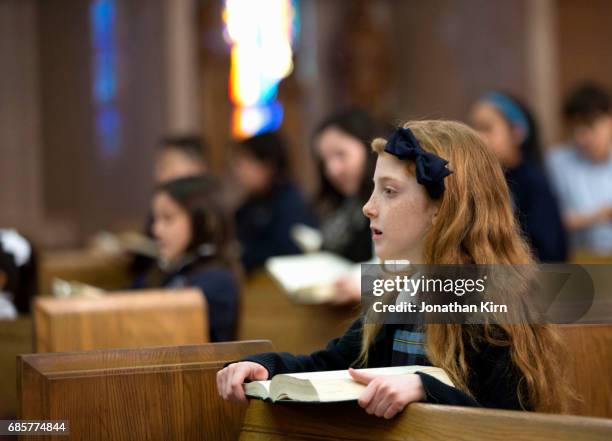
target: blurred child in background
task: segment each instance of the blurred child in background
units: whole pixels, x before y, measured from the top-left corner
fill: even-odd
[[[163,138],[160,143],[156,155],[154,172],[155,182],[161,184],[179,178],[203,174],[208,170],[205,155],[205,146],[202,138],[195,135],[170,135]],[[136,277],[142,276],[154,266],[156,260],[147,254],[134,252],[129,271]],[[152,225],[153,221],[151,213],[146,222],[145,233],[141,240],[133,239],[143,243],[147,242],[146,238],[153,238]],[[144,243],[143,248],[149,248]]]
[[[152,230],[159,247],[159,261],[147,274],[136,281],[134,288],[158,288],[198,287],[202,290],[207,299],[211,342],[235,339],[238,313],[239,293],[239,283],[235,269],[233,221],[224,204],[220,182],[211,176],[201,175],[181,178],[161,184],[154,193],[152,204],[153,221]]]
[[[241,258],[244,268],[249,272],[262,266],[269,257],[281,255],[297,254],[302,251],[294,241],[291,233],[292,227],[301,224],[315,227],[316,221],[308,206],[302,193],[291,180],[287,155],[287,148],[279,133],[267,132],[244,140],[237,144],[234,156],[234,166],[235,174],[245,194],[245,199],[236,211],[235,217],[237,236],[241,245]]]
[[[16,318],[18,314],[28,314],[31,309],[31,300],[37,293],[38,279],[36,254],[30,242],[13,229],[0,229],[0,319],[11,319]]]
[[[361,208],[371,193],[373,172],[375,164],[375,157],[370,150],[369,143],[378,136],[386,135],[386,128],[376,122],[365,111],[354,109],[333,115],[322,122],[316,130],[314,138],[314,150],[320,177],[320,185],[317,203],[321,219],[321,229],[323,237],[323,248],[340,255],[357,263],[369,260],[373,254],[372,242],[368,222],[362,212]]]
[[[547,157],[547,163],[556,192],[560,200],[563,217],[567,229],[571,232],[572,244],[575,248],[597,252],[603,254],[612,254],[612,111],[610,95],[601,87],[591,84],[585,84],[572,92],[567,99],[564,108],[564,115],[572,129],[572,139],[567,143],[551,149]]]
[[[161,183],[182,177],[197,175],[201,174],[207,171],[207,166],[205,157],[204,144],[200,137],[193,135],[179,135],[177,136],[169,136],[163,139],[156,157],[155,170],[155,179],[157,183]]]
[[[369,223],[362,211],[363,206],[370,196],[373,186],[372,180],[376,158],[370,148],[370,144],[376,137],[385,137],[391,132],[392,128],[375,120],[366,112],[360,109],[350,109],[331,116],[321,122],[314,134],[313,142],[314,152],[320,178],[319,192],[316,202],[321,221],[322,249],[335,253],[357,263],[365,262],[373,258],[373,247]],[[348,275],[335,283],[336,303],[359,302],[360,294],[359,279]]]
[[[514,209],[521,227],[537,258],[543,262],[564,262],[567,257],[567,241],[560,214],[559,207],[541,163],[541,148],[537,128],[531,112],[515,98],[505,93],[494,91],[485,95],[474,104],[471,113],[472,124],[484,138],[488,148],[497,156],[504,170],[505,176],[513,197]]]

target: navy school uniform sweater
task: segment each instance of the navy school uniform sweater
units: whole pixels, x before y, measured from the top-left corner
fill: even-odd
[[[505,175],[512,194],[516,214],[522,229],[530,243],[537,258],[542,262],[566,262],[568,251],[567,235],[563,226],[559,206],[544,172],[536,162],[527,160],[514,169],[506,170]]]
[[[509,346],[495,346],[482,342],[476,350],[471,344],[466,342],[466,359],[471,371],[467,385],[473,396],[445,384],[431,376],[420,372],[416,373],[421,378],[427,402],[439,404],[521,410],[531,410],[531,405],[521,406],[517,390],[521,376],[511,361]],[[308,372],[334,370],[344,370],[352,367],[360,354],[362,322],[360,318],[354,322],[343,336],[330,341],[325,349],[306,355],[294,355],[287,353],[262,353],[247,357],[242,361],[252,361],[262,365],[269,371],[269,378],[282,373]],[[385,325],[375,339],[369,351],[367,368],[406,365],[431,365],[425,354],[424,345],[424,334],[415,330],[411,325]]]
[[[133,289],[146,288],[173,288],[192,287],[199,288],[203,293],[206,299],[208,312],[208,319],[211,342],[218,342],[235,340],[238,322],[239,302],[239,281],[233,272],[227,267],[206,256],[186,258],[183,263],[167,271],[163,271],[156,265],[146,276],[138,278],[133,285]]]
[[[292,183],[286,182],[276,186],[264,196],[251,198],[239,207],[235,215],[235,221],[236,233],[242,249],[241,256],[242,263],[245,269],[250,272],[262,266],[268,258],[280,255],[298,254],[302,252],[291,236],[291,228],[297,224],[304,224],[315,228],[317,223],[306,202],[300,190]]]

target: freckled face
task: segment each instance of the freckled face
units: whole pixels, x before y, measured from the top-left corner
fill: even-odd
[[[414,263],[422,263],[422,254],[423,238],[431,226],[434,217],[437,212],[437,205],[431,202],[424,187],[416,182],[416,178],[407,170],[407,161],[402,161],[391,155],[383,153],[378,156],[374,178],[374,189],[370,198],[363,208],[364,215],[369,218],[376,254],[382,260],[394,260],[407,259]]]

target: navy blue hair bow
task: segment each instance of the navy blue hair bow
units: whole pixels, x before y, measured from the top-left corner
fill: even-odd
[[[384,151],[397,157],[402,160],[407,159],[414,160],[416,165],[416,176],[417,182],[425,187],[430,197],[436,199],[441,197],[445,189],[444,182],[444,178],[453,172],[445,168],[449,162],[432,153],[423,150],[411,130],[406,128],[398,128],[390,137],[385,147]]]

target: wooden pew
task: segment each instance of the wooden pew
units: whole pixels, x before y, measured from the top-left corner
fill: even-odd
[[[573,413],[580,415],[612,418],[612,324],[605,325],[564,325],[559,327],[571,359],[569,381],[582,399]]]
[[[307,353],[323,348],[330,339],[342,334],[351,321],[358,314],[354,308],[336,308],[326,305],[299,305],[292,302],[266,273],[262,272],[254,275],[246,284],[242,301],[242,320],[239,334],[242,339],[264,338],[270,339],[278,350],[296,353]],[[570,381],[583,400],[573,412],[578,415],[607,417],[612,419],[612,336],[612,325],[580,325],[560,325],[561,331],[571,356],[575,357],[572,364]]]
[[[167,347],[103,350],[75,353],[56,353],[21,355],[18,360],[20,404],[20,418],[36,420],[69,420],[70,439],[107,441],[112,440],[233,440],[237,439],[247,405],[225,402],[216,393],[216,372],[227,362],[239,359],[251,353],[273,350],[269,341],[247,341],[225,343]],[[34,440],[51,440],[51,437],[23,437]]]
[[[145,346],[204,343],[208,341],[208,323],[205,298],[198,289],[189,288],[177,290],[162,290],[136,291],[108,294],[93,298],[62,298],[38,297],[34,304],[35,346],[36,352],[56,352],[111,348],[121,348]]]
[[[14,320],[0,320],[0,417],[16,416],[18,411],[17,406],[17,391],[16,384],[17,378],[16,359],[18,354],[32,352],[33,343],[32,326],[32,322],[30,316],[21,316]]]
[[[239,440],[244,441],[306,440],[311,439],[323,440],[432,441],[542,441],[546,440],[567,441],[609,441],[612,437],[612,420],[607,419],[572,416],[550,415],[528,412],[493,410],[415,403],[391,421],[369,415],[355,403],[315,404],[293,403],[273,404],[252,399],[249,404]]]
[[[239,339],[257,339],[261,338],[271,340],[277,350],[301,354],[308,353],[325,347],[329,340],[343,334],[359,313],[359,308],[354,306],[344,307],[335,307],[328,305],[302,305],[294,303],[273,280],[268,274],[262,271],[251,276],[243,288],[243,295],[241,299],[241,321],[239,331]]]
[[[128,269],[129,261],[116,255],[90,251],[86,249],[73,249],[75,250],[48,251],[41,253],[39,268],[39,293],[45,295],[51,293],[51,288],[54,277],[69,281],[76,281],[107,290],[122,289],[130,283],[130,277]]]
[[[607,255],[597,254],[591,251],[585,250],[574,250],[571,255],[569,259],[569,263],[586,264],[612,264],[612,255]]]

